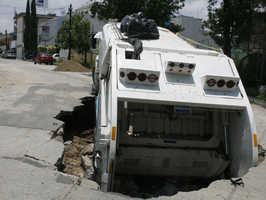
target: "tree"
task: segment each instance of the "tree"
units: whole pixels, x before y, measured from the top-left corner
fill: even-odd
[[[36,57],[37,53],[38,41],[38,21],[36,11],[36,4],[35,0],[32,0],[31,7],[31,23],[32,27],[31,32],[31,50],[34,57]]]
[[[68,49],[69,47],[69,28],[70,30],[69,20],[64,20],[64,21],[61,27],[58,32],[56,40],[56,44],[59,48],[64,49]]]
[[[231,52],[232,46],[238,46],[240,42],[247,39],[252,29],[250,1],[253,0],[223,0],[218,8],[218,0],[208,0],[209,3],[208,8],[208,19],[204,23],[204,27],[208,29],[211,37],[215,40],[218,45],[222,46],[225,54],[231,57]]]
[[[87,54],[90,49],[91,41],[90,27],[90,23],[88,19],[87,19],[81,14],[75,14],[73,18],[73,35],[75,43],[74,48],[80,53],[84,56],[84,62],[86,65],[87,61]]]
[[[216,0],[208,0],[209,4],[208,9],[208,19],[204,23],[204,27],[208,29],[210,35],[216,42],[218,44],[223,47],[223,49],[226,55],[231,56],[231,51],[232,47],[239,47],[239,44],[245,42],[249,43],[254,32],[254,28],[256,28],[254,24],[254,18],[258,15],[259,9],[264,8],[265,13],[265,0],[222,0],[220,6],[218,5],[220,1]],[[247,47],[247,51],[249,51],[250,47]]]
[[[90,37],[91,39],[90,28],[90,24],[89,20],[85,17],[85,15],[79,13],[75,13],[72,18],[72,28],[70,31],[70,26],[69,21],[68,19],[63,22],[63,24],[58,33],[56,41],[56,45],[60,48],[64,49],[68,49],[69,47],[69,30],[70,32],[71,30],[72,40],[72,46],[77,52],[82,54],[84,58],[84,63],[87,63],[87,54],[90,48],[91,43]]]
[[[25,25],[24,33],[23,34],[24,38],[23,39],[24,45],[24,49],[25,55],[27,58],[30,53],[31,55],[31,22],[30,9],[30,5],[29,0],[27,0],[26,9],[26,14],[24,19]]]
[[[169,22],[172,16],[175,16],[178,12],[184,5],[184,0],[133,0],[135,1],[129,0],[104,0],[101,2],[94,2],[91,8],[92,18],[96,15],[101,19],[116,19],[121,20],[124,16],[135,13],[139,12],[143,12],[144,16],[151,19],[154,19],[159,26],[165,27],[165,23]],[[178,27],[170,26],[175,29]]]

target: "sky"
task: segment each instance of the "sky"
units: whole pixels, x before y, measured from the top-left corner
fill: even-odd
[[[18,13],[24,11],[25,11],[26,3],[27,0],[0,0],[0,32],[5,33],[3,32],[7,29],[8,33],[13,31],[13,20],[15,9],[16,9]],[[194,17],[206,19],[207,17],[207,10],[208,0],[185,0],[185,6],[181,11],[180,9],[180,14],[188,16],[192,16]],[[57,11],[59,15],[61,11],[56,9],[58,8],[66,8],[68,7],[70,3],[72,3],[74,8],[78,8],[90,0],[50,0],[48,4],[49,9],[51,9]]]

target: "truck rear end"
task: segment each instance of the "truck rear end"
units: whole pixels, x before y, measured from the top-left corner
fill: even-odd
[[[132,47],[125,42],[116,40],[112,44],[109,52],[105,51],[111,67],[106,70],[107,77],[100,80],[100,89],[98,97],[98,120],[95,149],[96,155],[96,169],[103,191],[111,191],[115,181],[115,176],[141,176],[192,177],[213,178],[221,176],[226,173],[233,177],[243,176],[253,166],[257,165],[258,157],[258,149],[256,129],[252,111],[244,89],[233,61],[224,55],[213,51],[197,50],[167,30],[160,28],[160,40],[154,41],[143,41],[143,51],[139,59],[131,59]],[[107,41],[110,36],[104,35],[104,32],[109,33],[118,25],[107,25],[104,30],[102,40]]]

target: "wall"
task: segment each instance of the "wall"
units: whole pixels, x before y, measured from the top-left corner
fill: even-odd
[[[55,45],[55,41],[57,37],[57,34],[62,25],[64,20],[67,17],[61,16],[63,17],[58,17],[55,19],[51,19],[44,22],[40,22],[38,26],[39,40],[39,44],[42,45]],[[48,27],[48,30],[44,30],[43,26],[44,27]]]
[[[17,59],[22,59],[23,57],[23,49],[24,45],[23,41],[24,23],[24,17],[22,16],[18,18],[17,23],[17,39],[16,43],[17,51]]]

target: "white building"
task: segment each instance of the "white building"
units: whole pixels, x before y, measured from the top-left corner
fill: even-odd
[[[18,59],[22,59],[24,56],[24,33],[25,25],[24,21],[25,17],[25,13],[21,13],[16,16],[17,28],[17,38],[16,47],[17,57]],[[40,35],[39,34],[43,32],[40,31],[41,24],[48,22],[50,20],[56,20],[58,17],[55,15],[40,15],[38,14],[37,16],[38,20],[38,39]],[[53,28],[48,28],[50,31],[50,29],[53,30]],[[60,27],[57,29],[56,29],[57,31]],[[51,24],[53,24],[52,22]]]
[[[53,19],[50,19],[44,22],[39,23],[38,26],[38,44],[41,45],[55,45],[55,41],[57,37],[58,32],[61,27],[63,23],[63,22],[66,18],[65,16],[61,16]]]

